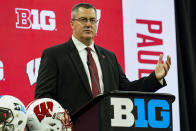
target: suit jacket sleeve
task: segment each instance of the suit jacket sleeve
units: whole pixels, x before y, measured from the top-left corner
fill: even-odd
[[[47,49],[43,52],[40,65],[38,74],[39,74],[37,79],[37,83],[35,93],[35,97],[36,99],[45,97],[50,98],[51,98],[55,99],[56,93],[57,76],[57,72],[58,72],[56,65],[55,59],[53,59],[52,55],[48,54]]]
[[[115,59],[117,66],[119,74],[119,88],[120,90],[129,91],[135,91],[150,92],[154,92],[165,86],[166,86],[166,82],[164,78],[163,81],[163,85],[161,84],[160,83],[156,78],[154,70],[148,77],[145,77],[138,79],[140,80],[131,81],[130,82],[124,73],[118,62],[116,58],[116,57],[115,55]]]

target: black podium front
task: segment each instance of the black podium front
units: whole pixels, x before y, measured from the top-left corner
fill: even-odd
[[[174,96],[169,94],[151,93],[135,92],[119,91],[115,91],[102,95],[98,96],[90,101],[71,116],[71,118],[74,124],[74,131],[173,131],[172,118],[172,104],[176,98]]]

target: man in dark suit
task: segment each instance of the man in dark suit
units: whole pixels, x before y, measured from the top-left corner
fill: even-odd
[[[163,65],[162,62],[161,64],[163,56],[160,56],[155,71],[148,76],[135,81],[130,82],[122,70],[119,64],[115,55],[111,52],[99,46],[95,45],[93,40],[96,33],[97,25],[97,18],[96,9],[92,5],[84,3],[80,3],[72,8],[71,17],[71,25],[73,32],[73,34],[69,41],[63,44],[59,45],[46,49],[43,53],[39,70],[37,82],[37,86],[35,92],[35,99],[40,98],[47,97],[52,98],[58,101],[64,108],[69,110],[70,114],[71,114],[88,101],[97,95],[100,94],[115,90],[137,91],[148,92],[154,92],[166,85],[164,78],[168,72],[171,62],[169,55],[166,61]]]

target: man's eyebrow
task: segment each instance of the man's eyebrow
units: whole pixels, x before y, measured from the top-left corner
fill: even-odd
[[[86,17],[78,17],[81,18],[88,18]]]
[[[90,17],[88,18],[91,19],[93,18],[96,19],[96,17]],[[89,17],[85,17],[78,17],[81,18],[87,18]]]

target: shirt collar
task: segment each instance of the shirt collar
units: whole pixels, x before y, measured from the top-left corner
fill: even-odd
[[[94,52],[96,52],[94,46],[94,42],[91,42],[93,43],[89,46],[87,46],[81,42],[72,35],[72,39],[74,44],[76,47],[78,51],[79,52],[83,50],[88,47]]]

